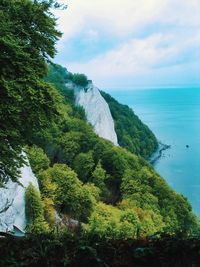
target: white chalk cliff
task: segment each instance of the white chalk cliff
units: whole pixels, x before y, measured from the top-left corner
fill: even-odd
[[[31,169],[30,165],[21,168],[21,173],[19,181],[23,186],[17,183],[13,183],[10,179],[7,183],[4,188],[0,188],[0,232],[12,232],[14,231],[16,235],[16,229],[21,230],[17,232],[23,232],[27,224],[26,220],[25,211],[25,190],[27,186],[31,183],[39,190],[37,179],[33,173]],[[84,108],[88,122],[94,127],[94,131],[101,137],[111,141],[114,145],[118,145],[117,136],[114,127],[114,123],[109,107],[107,103],[101,95],[97,87],[95,87],[90,81],[86,88],[78,86],[71,82],[69,82],[69,86],[74,89],[76,101],[76,103]]]
[[[106,139],[110,141],[115,145],[118,145],[117,135],[116,134],[114,126],[114,121],[111,114],[109,107],[107,103],[100,93],[98,88],[94,86],[92,82],[89,82],[88,86],[85,88],[76,85],[72,83],[71,82],[69,86],[73,88],[75,93],[76,103],[84,108],[88,122],[92,123],[91,124],[94,128],[95,133],[99,135],[101,137]]]
[[[29,164],[28,166],[25,166],[20,169],[21,173],[19,180],[19,182],[24,186],[22,186],[17,183],[15,183],[10,180],[7,183],[4,188],[0,188],[0,231],[5,232],[12,231],[10,232],[15,232],[16,228],[23,232],[26,226],[25,205],[25,190],[27,186],[31,183],[38,189],[39,189],[37,179],[33,173],[31,168]]]

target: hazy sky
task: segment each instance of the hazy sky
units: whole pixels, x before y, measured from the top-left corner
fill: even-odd
[[[67,10],[61,11],[56,11],[56,16],[59,17],[58,23],[63,35],[57,46],[58,52],[55,61],[66,67],[69,71],[85,73],[98,87],[105,88],[117,88],[158,87],[187,87],[196,86],[200,85],[200,0],[72,0],[66,1],[62,0],[61,2],[69,4]]]

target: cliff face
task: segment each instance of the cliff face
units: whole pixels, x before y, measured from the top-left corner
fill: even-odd
[[[72,83],[71,82],[69,86],[73,88],[75,93],[76,103],[84,108],[88,122],[90,122],[94,128],[95,133],[99,135],[101,137],[106,139],[110,141],[115,145],[118,145],[117,135],[115,131],[113,118],[112,117],[109,107],[107,103],[101,95],[97,87],[94,86],[92,82],[89,82],[88,86],[85,88],[78,86],[77,86]]]
[[[31,183],[37,188],[39,189],[37,179],[33,173],[29,165],[21,168],[21,175],[18,181],[24,186],[22,186],[17,183],[13,183],[10,179],[7,183],[4,188],[0,188],[0,231],[4,232],[11,231],[15,231],[16,235],[16,228],[23,232],[26,226],[25,205],[25,190],[27,186]],[[94,128],[94,131],[101,137],[111,141],[114,145],[118,145],[117,136],[114,127],[114,123],[109,107],[107,103],[101,95],[97,87],[96,87],[91,83],[88,84],[87,88],[75,85],[74,83],[70,83],[70,87],[74,89],[75,96],[76,100],[76,104],[81,106],[84,108],[88,122],[90,122]]]
[[[21,175],[19,179],[19,181],[23,186],[20,185],[9,180],[5,186],[5,188],[0,188],[0,231],[4,232],[11,231],[15,231],[17,227],[22,233],[26,225],[25,206],[25,190],[27,186],[31,183],[37,188],[39,189],[37,179],[33,173],[30,166],[28,165],[29,166],[25,166],[20,169],[21,173]]]

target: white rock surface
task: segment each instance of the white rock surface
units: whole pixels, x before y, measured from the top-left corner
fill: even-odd
[[[93,127],[94,127],[94,131],[101,137],[111,141],[114,145],[118,145],[117,135],[116,134],[114,126],[114,122],[108,105],[107,103],[100,93],[98,88],[94,86],[92,82],[90,82],[86,88],[81,87],[75,86],[75,85],[71,83],[70,86],[73,87],[75,94],[76,99],[76,103],[84,108],[88,122],[90,122]]]
[[[21,175],[19,179],[20,183],[24,186],[22,186],[9,180],[5,186],[5,188],[0,188],[0,231],[5,232],[9,231],[13,231],[16,226],[19,230],[23,231],[26,225],[25,208],[25,188],[31,183],[39,190],[38,182],[37,179],[33,173],[31,168],[29,165],[21,168]]]

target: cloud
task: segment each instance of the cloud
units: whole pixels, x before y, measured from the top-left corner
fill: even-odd
[[[195,60],[199,58],[200,36],[200,31],[198,36],[191,36],[186,41],[182,35],[182,37],[173,35],[164,35],[161,33],[155,34],[143,39],[134,39],[121,45],[115,49],[107,52],[106,53],[96,57],[89,61],[84,63],[78,63],[68,62],[69,66],[74,70],[83,71],[87,71],[92,74],[98,74],[102,76],[112,75],[112,74],[121,76],[126,75],[136,74],[147,71],[150,69],[160,68],[163,67],[176,65],[190,61]]]
[[[68,1],[70,7],[65,11],[59,11],[55,14],[61,18],[58,20],[60,29],[64,34],[62,40],[58,45],[58,49],[60,53],[58,60],[66,65],[70,69],[75,72],[83,72],[93,79],[97,80],[100,84],[104,84],[109,80],[109,84],[116,85],[120,79],[134,83],[134,80],[145,78],[147,83],[153,80],[149,78],[152,74],[159,82],[167,83],[167,77],[163,73],[170,75],[170,71],[177,71],[177,77],[183,75],[193,80],[197,75],[197,69],[193,70],[194,76],[190,68],[200,67],[200,54],[199,50],[200,44],[200,0],[122,0],[86,0],[82,1],[78,0]],[[185,74],[189,70],[190,76]]]
[[[68,5],[68,9],[64,11],[59,11],[55,14],[60,17],[59,24],[61,29],[64,33],[66,38],[71,37],[82,31],[89,31],[95,28],[99,30],[103,28],[103,30],[118,35],[123,36],[137,32],[142,28],[154,23],[170,24],[174,24],[177,26],[196,27],[200,26],[199,12],[200,12],[200,0],[123,0],[123,2],[120,0],[86,0],[82,1],[78,0],[65,1]]]

